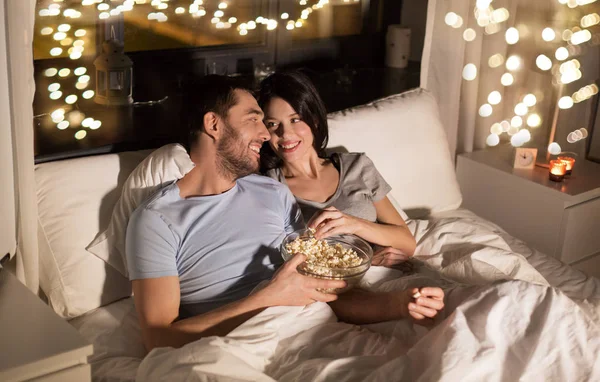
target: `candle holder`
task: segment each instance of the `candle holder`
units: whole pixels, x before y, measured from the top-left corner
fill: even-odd
[[[566,173],[566,163],[561,160],[556,159],[558,160],[551,160],[549,164],[549,179],[555,182],[562,182]]]
[[[566,175],[569,176],[572,174],[572,170],[574,166],[575,160],[574,158],[566,156],[559,156],[558,159],[559,161],[563,161],[566,165]]]

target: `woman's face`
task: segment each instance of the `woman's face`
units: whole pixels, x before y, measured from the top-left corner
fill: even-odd
[[[265,116],[265,124],[270,134],[270,139],[269,143],[275,153],[285,162],[292,162],[307,158],[315,152],[313,145],[314,138],[310,126],[301,120],[297,112],[284,100],[280,98],[274,98],[264,107]]]

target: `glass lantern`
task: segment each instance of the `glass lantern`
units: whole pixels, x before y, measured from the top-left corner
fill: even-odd
[[[129,105],[133,103],[132,92],[132,81],[133,63],[130,58],[124,54],[124,46],[119,40],[111,39],[103,43],[102,54],[95,59],[94,64],[96,71],[96,89],[95,102],[104,105],[117,105],[115,106]]]

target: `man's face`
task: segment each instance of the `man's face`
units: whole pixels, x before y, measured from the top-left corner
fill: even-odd
[[[228,117],[222,120],[223,131],[217,145],[217,166],[223,174],[232,176],[236,179],[254,173],[259,170],[261,145],[271,137],[263,122],[263,113],[254,97],[247,92],[239,89],[235,91],[237,101],[236,105],[229,109]]]

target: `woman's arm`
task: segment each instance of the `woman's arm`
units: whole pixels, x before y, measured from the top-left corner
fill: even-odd
[[[412,234],[409,230],[406,224],[386,196],[381,200],[374,203],[377,214],[377,223],[372,222],[345,214],[333,207],[328,207],[313,217],[307,226],[316,229],[315,236],[318,240],[329,236],[343,233],[354,234],[373,244],[385,247],[392,247],[409,256],[413,256],[416,246],[416,242]]]

